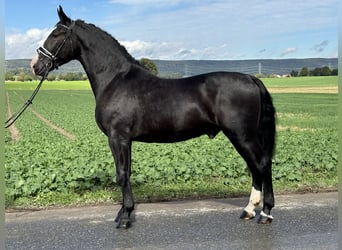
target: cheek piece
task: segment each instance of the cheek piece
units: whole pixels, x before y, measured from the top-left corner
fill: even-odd
[[[50,51],[43,46],[39,47],[37,50],[38,55],[41,55],[49,59],[49,62],[45,65],[47,69],[51,70],[59,68],[58,67],[58,65],[56,65],[56,61],[59,53],[64,46],[68,38],[70,38],[70,37],[72,30],[73,27],[75,23],[73,21],[70,26],[62,25],[63,24],[58,24],[58,26],[61,26],[67,30],[67,33],[65,37],[61,43],[57,48],[55,53],[50,52]],[[71,38],[70,40],[71,45],[71,49],[73,49],[72,42]]]

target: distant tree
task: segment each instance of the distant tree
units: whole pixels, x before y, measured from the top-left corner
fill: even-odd
[[[33,79],[32,75],[29,75],[25,74],[24,79],[24,81],[32,81]]]
[[[321,74],[321,68],[316,68],[314,69],[309,71],[309,75],[312,76],[320,76]]]
[[[307,67],[303,67],[300,72],[300,76],[308,76],[309,75],[309,71]]]
[[[142,58],[140,61],[141,64],[146,68],[153,74],[156,75],[158,74],[158,70],[156,65],[155,64],[152,60],[146,58]]]
[[[323,76],[330,76],[331,74],[331,69],[327,66],[323,67],[321,69],[320,75]]]
[[[6,72],[5,75],[5,80],[8,81],[14,81],[15,80],[14,76],[12,72]]]
[[[58,78],[60,80],[70,81],[83,80],[84,78],[83,74],[80,72],[77,73],[69,72],[65,74],[60,74]]]
[[[22,71],[22,73],[21,71],[17,77],[17,81],[25,81],[25,74],[26,76],[25,72]]]
[[[71,81],[75,80],[75,75],[76,74],[70,72],[66,73],[66,75],[64,76],[64,80],[67,81]]]
[[[60,80],[65,80],[66,74],[60,74],[58,78]]]
[[[313,70],[310,71],[310,75],[313,76],[330,76],[332,71],[331,70],[328,66],[324,66],[326,67],[318,67]]]
[[[332,77],[333,76],[337,76],[338,74],[338,69],[333,69],[331,72]]]
[[[52,73],[50,73],[47,78],[48,81],[52,81],[56,80],[56,75]]]
[[[77,72],[75,76],[76,79],[74,80],[83,80],[83,73],[81,72]]]
[[[293,69],[290,73],[291,76],[293,77],[297,77],[298,75],[298,71],[294,70]]]

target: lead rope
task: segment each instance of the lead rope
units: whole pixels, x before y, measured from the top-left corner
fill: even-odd
[[[27,108],[27,107],[32,104],[33,100],[37,94],[43,82],[46,78],[49,73],[50,68],[48,68],[45,74],[40,81],[40,83],[39,83],[29,99],[26,101],[20,109],[20,110],[13,114],[5,123],[5,128],[7,128],[11,126],[21,115]]]

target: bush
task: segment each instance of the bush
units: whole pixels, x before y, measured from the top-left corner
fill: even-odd
[[[84,80],[83,74],[81,72],[75,73],[70,72],[68,73],[59,75],[59,80],[71,81]]]
[[[48,81],[52,81],[56,80],[56,75],[52,73],[50,73],[47,78]]]
[[[14,75],[10,72],[6,72],[5,75],[5,80],[8,81],[14,81],[15,79]]]
[[[158,70],[157,67],[152,60],[146,58],[142,58],[140,61],[141,64],[153,74],[156,75],[158,74]]]

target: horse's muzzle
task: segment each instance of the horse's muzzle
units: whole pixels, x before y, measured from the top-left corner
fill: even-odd
[[[36,76],[35,68],[36,68],[35,64],[36,65],[38,61],[38,56],[36,56],[32,58],[30,65],[31,70],[34,76],[35,74]]]
[[[50,61],[45,62],[40,60],[38,60],[38,57],[34,57],[36,58],[33,58],[30,64],[33,75],[42,76],[46,75],[48,72],[46,71],[50,71],[53,67],[52,62]]]

